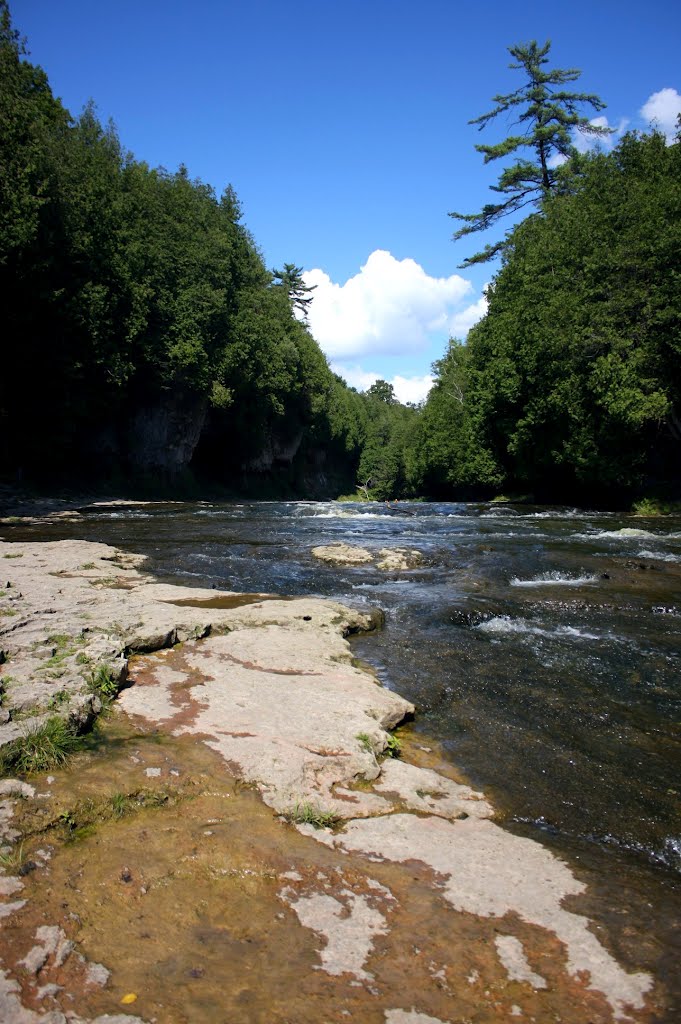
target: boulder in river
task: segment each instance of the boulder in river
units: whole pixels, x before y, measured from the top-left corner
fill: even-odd
[[[312,549],[313,556],[327,563],[341,565],[358,565],[374,563],[377,568],[387,571],[400,571],[413,568],[421,564],[422,557],[419,551],[402,548],[384,548],[376,553],[364,548],[343,543],[319,546]]]

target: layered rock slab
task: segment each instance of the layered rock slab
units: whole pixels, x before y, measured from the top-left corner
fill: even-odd
[[[311,552],[314,557],[329,564],[355,566],[375,564],[377,568],[387,571],[397,572],[416,568],[422,564],[423,556],[418,550],[403,548],[383,548],[375,553],[364,547],[340,543],[329,545],[323,545],[312,548]]]
[[[256,594],[246,595],[162,584],[142,571],[143,556],[126,553],[105,544],[83,541],[67,540],[41,543],[0,543],[0,690],[3,694],[0,722],[0,746],[28,732],[54,714],[71,719],[79,729],[90,723],[102,707],[90,680],[99,666],[105,666],[115,684],[123,686],[131,653],[164,649],[184,640],[272,622],[297,627],[307,622],[340,636],[348,632],[373,628],[379,621],[370,613],[354,612],[330,601],[294,600],[267,600],[275,595]]]
[[[342,825],[337,831],[300,824],[303,833],[346,855],[363,857],[368,863],[422,864],[432,872],[433,884],[444,904],[460,913],[499,920],[498,958],[511,983],[520,981],[534,989],[545,988],[547,981],[530,967],[516,921],[554,935],[566,950],[566,972],[580,985],[604,996],[615,1019],[627,1020],[630,1012],[642,1010],[653,980],[646,974],[625,972],[590,929],[588,918],[565,909],[562,902],[585,891],[566,865],[537,842],[511,834],[490,820],[494,810],[480,793],[415,765],[376,758],[391,729],[411,707],[350,664],[346,641],[339,635],[272,624],[184,645],[183,650],[136,659],[130,669],[135,685],[121,696],[122,707],[179,734],[193,733],[222,755],[236,773],[257,785],[266,803],[296,821],[296,810],[308,806],[333,815]],[[295,886],[284,888],[281,896],[305,925],[323,937],[322,968],[332,974],[352,969],[361,982],[368,978],[364,964],[377,938],[390,931],[388,917],[354,893],[295,892]],[[372,782],[371,791],[356,786],[357,781]]]
[[[388,732],[414,710],[413,705],[376,683],[368,674],[352,666],[348,646],[340,634],[304,621],[296,627],[271,622],[254,629],[247,626],[234,629],[228,634],[186,644],[180,649],[134,660],[129,678],[136,684],[122,693],[119,701],[126,712],[159,723],[178,735],[189,732],[202,736],[242,777],[257,784],[266,803],[280,813],[301,814],[304,806],[342,819],[390,809],[390,803],[347,788],[359,779],[377,779],[380,770],[376,755],[387,746]]]
[[[564,909],[563,901],[583,890],[566,866],[537,843],[512,836],[489,820],[492,810],[481,794],[416,766],[379,760],[390,728],[412,707],[354,666],[343,634],[372,625],[372,619],[329,602],[265,600],[266,595],[253,595],[246,605],[239,596],[158,585],[109,547],[61,541],[58,545],[7,545],[18,558],[8,562],[18,615],[6,616],[1,643],[18,681],[7,688],[14,699],[33,674],[41,687],[60,685],[81,693],[85,679],[77,657],[83,647],[90,657],[126,663],[131,652],[163,648],[162,652],[134,660],[121,705],[155,725],[180,735],[195,735],[221,755],[238,777],[256,784],[269,807],[293,817],[304,807],[333,815],[345,826],[338,832],[301,825],[300,832],[321,841],[352,869],[356,882],[287,879],[278,897],[320,941],[318,970],[370,990],[382,948],[405,941],[399,924],[407,889],[394,904],[391,891],[374,888],[373,872],[390,865],[431,886],[432,933],[447,933],[447,914],[496,925],[491,951],[509,984],[533,992],[572,991],[568,1020],[646,1019],[645,996],[652,983],[646,974],[625,972],[591,932],[587,918]],[[451,1014],[433,1017],[425,1001],[406,998],[389,1002],[385,1020],[423,1021],[459,1019],[454,996]],[[58,663],[58,681],[40,673],[41,649],[59,634],[84,638]],[[551,972],[539,968],[535,948],[542,934],[547,945],[565,950],[565,980],[559,980],[561,960],[554,953]],[[430,972],[433,987],[450,983],[453,967],[433,957]],[[24,892],[10,883],[6,896],[20,913]],[[397,893],[404,884],[397,873],[389,878]],[[27,701],[40,712],[42,694]],[[605,1010],[589,999],[602,993]],[[466,951],[451,949],[452,963]]]

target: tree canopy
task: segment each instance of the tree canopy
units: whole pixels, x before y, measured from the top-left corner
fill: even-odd
[[[250,466],[291,473],[296,459],[301,477],[314,462],[314,444],[335,445],[336,477],[353,482],[363,440],[351,411],[351,392],[334,377],[320,348],[294,313],[307,310],[310,298],[299,267],[287,263],[276,286],[242,220],[241,205],[231,185],[219,199],[209,185],[191,178],[184,165],[175,172],[150,167],[124,150],[113,125],[101,125],[93,103],[74,119],[53,96],[45,72],[31,64],[23,44],[12,26],[6,1],[0,0],[0,283],[3,299],[3,387],[0,393],[0,473],[52,476],[163,471],[193,463],[205,474],[237,487]]]
[[[422,414],[420,453],[423,486],[441,493],[476,484],[482,493],[486,487],[512,486],[544,495],[604,494],[638,488],[653,481],[678,481],[681,435],[681,142],[668,146],[662,133],[627,134],[612,152],[583,155],[573,164],[570,189],[545,195],[538,214],[528,218],[509,234],[500,269],[488,291],[488,314],[470,331],[466,347],[454,344],[434,368],[437,380]]]

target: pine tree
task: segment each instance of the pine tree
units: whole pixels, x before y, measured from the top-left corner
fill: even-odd
[[[521,132],[493,145],[475,145],[487,163],[528,148],[533,151],[533,158],[518,157],[514,163],[504,169],[496,186],[490,188],[504,198],[499,201],[487,204],[476,214],[449,213],[452,217],[466,223],[454,233],[454,240],[491,227],[502,217],[541,202],[544,197],[555,190],[560,180],[560,165],[575,155],[573,129],[595,137],[610,135],[611,129],[594,125],[578,111],[584,103],[599,112],[606,105],[596,95],[565,90],[563,86],[576,80],[581,72],[576,69],[545,69],[551,44],[548,40],[541,48],[535,40],[527,44],[518,44],[508,49],[515,61],[508,65],[511,69],[524,71],[527,77],[526,83],[510,94],[494,96],[494,109],[468,122],[482,129],[501,114],[517,112]],[[464,260],[463,267],[490,260],[504,247],[505,239]]]
[[[303,269],[291,263],[285,263],[283,271],[274,269],[272,273],[275,280],[279,286],[283,286],[286,290],[293,310],[298,310],[302,315],[302,319],[306,321],[312,299],[311,292],[315,290],[316,286],[307,286],[303,280]]]

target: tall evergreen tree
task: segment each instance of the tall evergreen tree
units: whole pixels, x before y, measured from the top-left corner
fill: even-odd
[[[578,109],[585,104],[598,112],[606,105],[595,95],[567,90],[563,87],[579,78],[580,71],[576,69],[547,69],[550,40],[540,47],[534,40],[527,44],[518,44],[508,49],[514,60],[508,67],[525,72],[526,82],[512,93],[494,96],[494,109],[470,121],[481,130],[502,113],[516,114],[521,131],[494,145],[477,145],[476,149],[483,154],[485,164],[526,149],[533,151],[530,159],[520,156],[501,173],[498,184],[490,188],[502,197],[499,201],[486,204],[478,214],[449,213],[452,217],[466,223],[453,234],[455,241],[469,234],[490,228],[502,217],[539,202],[557,188],[561,176],[560,164],[574,155],[573,129],[595,137],[609,135],[610,129],[593,125]],[[504,247],[505,239],[488,246],[462,263],[463,267],[490,260]]]
[[[302,279],[303,269],[291,263],[286,263],[283,270],[273,270],[273,276],[278,285],[286,290],[293,310],[302,313],[302,319],[306,321],[312,299],[311,292],[315,290],[316,286],[307,286]]]

